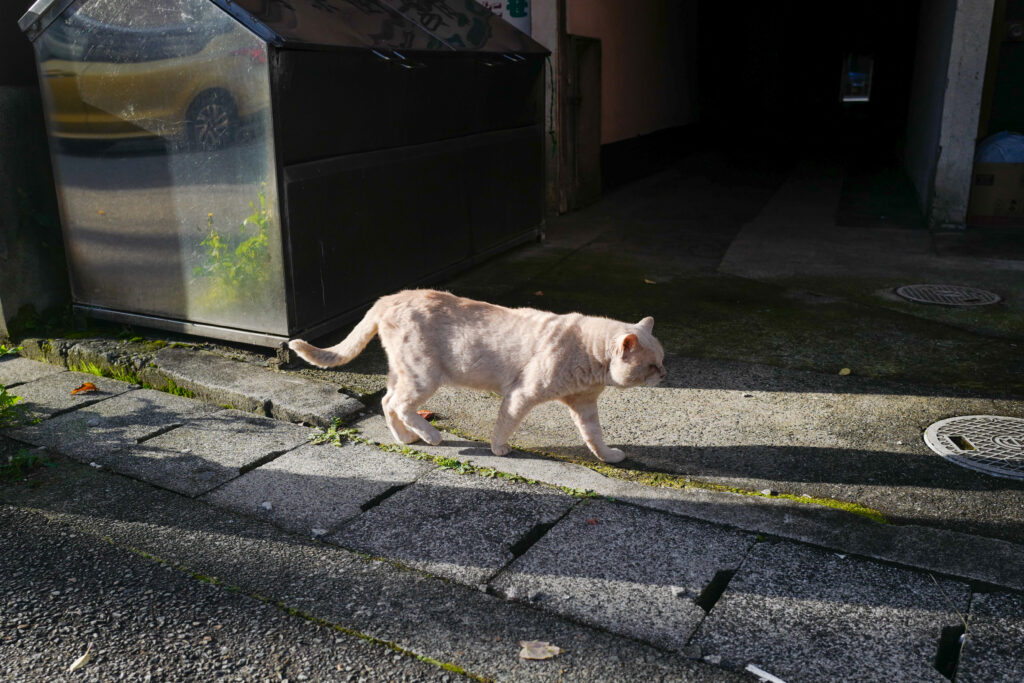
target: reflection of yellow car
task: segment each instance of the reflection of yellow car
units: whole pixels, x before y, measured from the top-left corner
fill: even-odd
[[[158,136],[189,144],[196,149],[215,150],[233,141],[242,123],[268,108],[269,100],[265,45],[225,16],[173,26],[128,28],[89,17],[81,12],[53,25],[38,41],[41,74],[49,105],[51,133],[62,140],[116,140]]]

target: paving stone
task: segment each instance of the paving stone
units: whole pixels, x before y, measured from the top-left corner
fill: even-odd
[[[227,512],[131,479],[69,462],[49,471],[46,486],[0,485],[0,498],[19,507],[45,511],[47,521],[69,532],[83,531],[111,543],[156,557],[187,573],[214,578],[233,589],[328,624],[389,643],[417,655],[456,665],[478,680],[513,681],[517,683],[614,681],[623,683],[747,681],[749,677],[700,662],[487,593],[290,534],[262,521]],[[565,649],[563,653],[548,661],[526,661],[518,658],[521,640],[543,640]],[[357,671],[351,677],[378,680],[377,671]],[[464,680],[457,673],[450,673],[450,680]],[[337,680],[350,677],[344,670]]]
[[[584,501],[491,582],[494,588],[505,597],[531,602],[561,615],[681,652],[706,613],[695,601],[719,571],[736,570],[755,539],[754,535],[607,501]]]
[[[225,410],[191,418],[183,425],[133,446],[112,451],[100,457],[97,462],[115,471],[191,496],[197,496],[239,476],[242,472],[295,448],[310,438],[312,430],[300,426],[235,410]]]
[[[348,443],[342,446],[307,444],[255,469],[209,493],[204,499],[216,505],[271,521],[280,527],[306,535],[322,535],[334,530],[343,522],[360,514],[363,506],[397,488],[409,485],[423,474],[433,468],[432,464],[381,451],[373,447],[354,443]]]
[[[605,476],[587,467],[517,451],[503,457],[494,457],[485,443],[442,432],[444,441],[436,447],[418,441],[413,448],[438,456],[451,458],[553,485],[592,491],[597,495],[672,514],[809,544],[925,570],[966,578],[1014,590],[1024,590],[1024,574],[1017,569],[1024,565],[1024,546],[1003,540],[924,526],[885,524],[841,510],[780,497],[755,496],[693,488],[680,489],[654,486]],[[381,443],[395,443],[381,416],[373,416],[356,423],[363,437]],[[987,562],[976,562],[977,557],[990,558]]]
[[[177,385],[193,391],[197,397],[218,405],[225,405],[290,421],[301,421],[327,428],[335,417],[344,418],[364,409],[364,405],[357,400],[341,393],[335,385],[298,376],[267,370],[225,358],[219,355],[182,348],[164,348],[156,354],[155,361],[160,372],[174,381]]]
[[[425,475],[414,484],[390,497],[344,526],[327,539],[344,547],[384,557],[474,586],[482,586],[499,569],[513,559],[512,547],[538,525],[555,523],[577,500],[546,487],[472,475],[461,475],[447,470],[436,470]]]
[[[23,398],[17,405],[22,406],[30,417],[45,418],[100,402],[136,389],[137,385],[84,373],[66,371],[47,375],[39,379],[18,385],[15,391],[10,392]],[[92,383],[98,391],[75,394],[70,393],[87,382]]]
[[[972,599],[969,621],[969,633],[964,644],[956,677],[957,681],[976,683],[1018,683],[1024,680],[1024,595],[1008,593],[975,593]]]
[[[968,604],[969,586],[918,572],[785,542],[755,544],[743,565],[691,640],[706,658],[740,670],[750,663],[788,682],[828,680],[947,681],[933,666],[943,628],[957,625]]]
[[[29,382],[51,375],[67,371],[62,367],[15,356],[0,356],[0,385],[10,387]]]
[[[129,448],[146,439],[185,423],[189,418],[218,410],[208,404],[153,390],[135,390],[75,410],[44,421],[38,424],[7,431],[9,437],[35,445],[46,447],[83,462],[112,463],[116,458],[115,452]]]

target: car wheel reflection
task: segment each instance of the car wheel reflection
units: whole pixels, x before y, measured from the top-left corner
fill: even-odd
[[[238,126],[237,108],[230,95],[222,91],[210,91],[202,94],[194,101],[189,110],[189,141],[194,149],[204,151],[215,151],[223,148],[233,142]]]

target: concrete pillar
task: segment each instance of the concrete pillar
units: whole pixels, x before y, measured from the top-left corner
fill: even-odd
[[[957,0],[950,44],[945,93],[943,99],[938,152],[928,214],[929,222],[933,226],[963,228],[966,219],[974,156],[994,4],[994,0]]]
[[[532,38],[551,51],[545,75],[545,148],[547,191],[547,213],[564,213],[567,209],[567,194],[565,186],[563,155],[566,147],[561,144],[564,127],[562,107],[562,51],[566,38],[565,19],[565,0],[533,0],[531,7]]]

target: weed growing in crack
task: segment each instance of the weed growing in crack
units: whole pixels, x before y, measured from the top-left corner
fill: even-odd
[[[6,464],[0,465],[0,480],[7,481],[23,481],[29,473],[41,466],[52,467],[56,467],[57,464],[43,458],[37,453],[26,449],[20,449],[10,457]]]
[[[11,426],[21,421],[24,417],[24,411],[22,406],[16,405],[22,400],[21,397],[9,393],[5,385],[0,384],[0,427]]]
[[[352,427],[344,428],[339,418],[335,418],[327,431],[317,428],[311,442],[315,444],[330,443],[339,447],[349,442],[371,446],[385,452],[400,454],[418,460],[431,462],[441,469],[452,471],[459,474],[472,474],[488,478],[501,478],[508,481],[532,484],[541,483],[515,474],[503,472],[492,468],[481,467],[453,458],[432,455],[415,449],[407,445],[378,443],[360,436],[360,429]]]

